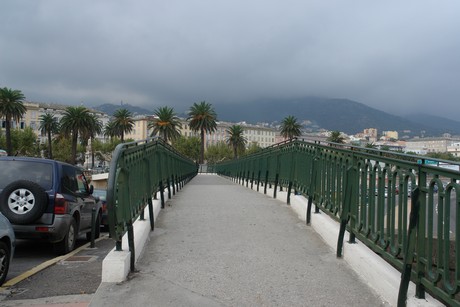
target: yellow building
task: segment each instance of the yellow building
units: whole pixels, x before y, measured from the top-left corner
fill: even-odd
[[[151,133],[152,133],[152,129],[148,129],[148,125],[149,123],[153,118],[153,116],[140,116],[134,118],[134,123],[133,130],[129,133],[125,134],[124,138],[127,139],[132,139],[136,141],[145,139],[150,137]]]
[[[397,131],[383,131],[383,137],[384,135],[387,139],[391,139],[398,140],[399,136]]]

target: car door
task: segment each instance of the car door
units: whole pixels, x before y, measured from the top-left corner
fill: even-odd
[[[81,209],[81,225],[80,229],[91,229],[92,212],[93,208],[96,209],[96,202],[95,198],[91,195],[88,183],[84,174],[81,170],[77,169],[75,172],[76,180],[78,187],[78,195],[80,200],[82,204]]]

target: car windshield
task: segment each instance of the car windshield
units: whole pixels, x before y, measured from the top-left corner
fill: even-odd
[[[9,184],[15,181],[22,180],[26,180],[34,182],[38,184],[46,190],[52,189],[52,165],[48,163],[43,163],[32,161],[4,160],[6,161],[0,161],[0,190],[2,190]]]

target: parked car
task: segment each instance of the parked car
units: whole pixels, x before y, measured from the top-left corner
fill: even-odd
[[[10,223],[7,218],[0,213],[0,286],[5,282],[8,272],[10,264],[13,258],[15,247],[15,237],[13,229]]]
[[[72,251],[75,247],[75,242],[79,234],[86,234],[88,241],[91,237],[92,212],[95,208],[96,217],[95,238],[99,237],[102,212],[102,204],[92,195],[93,187],[88,185],[87,181],[82,169],[73,165],[53,160],[24,157],[0,157],[0,169],[2,173],[0,177],[0,210],[11,223],[17,238],[26,239],[44,239],[52,243],[56,252],[61,255]]]
[[[107,203],[106,199],[107,191],[106,189],[94,189],[93,192],[93,196],[94,196],[100,200],[102,205],[102,209],[101,224],[104,228],[106,231],[108,228],[108,218],[107,207]]]

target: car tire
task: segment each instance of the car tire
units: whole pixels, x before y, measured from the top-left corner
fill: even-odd
[[[67,254],[75,249],[76,242],[78,233],[77,224],[74,218],[73,217],[65,236],[61,241],[54,243],[53,247],[56,254],[61,255]]]
[[[95,228],[95,234],[94,238],[97,239],[100,237],[101,219],[101,214],[98,214],[95,223],[96,223]],[[86,237],[87,241],[91,241],[91,231],[90,231],[86,233]]]
[[[39,218],[45,212],[48,202],[48,198],[47,194],[41,186],[34,182],[26,180],[19,180],[11,183],[5,187],[0,195],[0,210],[9,220],[12,224],[27,224],[32,222]]]
[[[0,287],[5,281],[8,273],[10,262],[11,256],[10,258],[11,252],[10,247],[4,242],[0,242]]]

